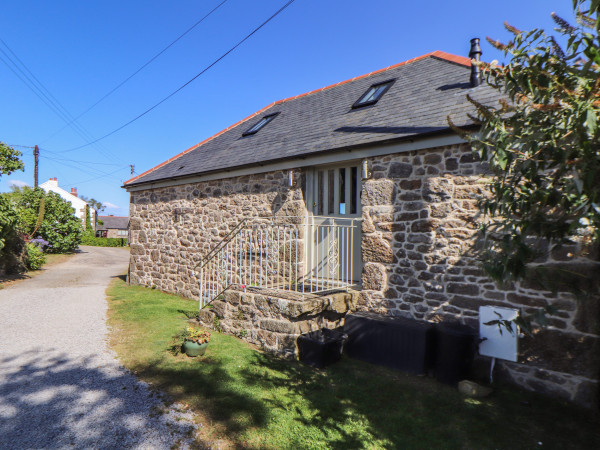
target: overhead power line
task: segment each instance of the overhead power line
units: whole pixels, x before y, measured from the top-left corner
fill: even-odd
[[[107,176],[110,176],[115,174],[126,168],[129,168],[129,166],[125,166],[107,175],[102,175],[89,179],[79,181],[72,183],[66,185],[67,187],[72,186],[84,184],[93,181],[103,178]],[[119,179],[120,183],[121,182],[123,181]],[[116,177],[112,177],[115,178],[116,180]]]
[[[47,138],[42,141],[42,144],[61,132],[72,123],[80,118],[91,110],[117,90],[145,68],[176,43],[205,20],[224,4],[229,0],[224,0],[214,8],[174,40],[135,71],[93,104],[73,119],[73,121],[67,124]]]
[[[121,178],[114,177],[114,174],[124,170],[130,166],[128,165],[119,167],[119,168],[112,172],[107,172],[101,171],[97,169],[89,167],[84,168],[78,165],[72,164],[62,161],[60,161],[54,158],[42,155],[39,155],[43,158],[57,164],[77,170],[85,174],[93,176],[92,180],[103,178],[107,179],[110,178],[121,182]],[[73,186],[79,183],[69,183],[64,186]],[[86,182],[91,180],[87,180]]]
[[[25,148],[29,149],[33,149],[36,147],[32,146],[29,146],[13,144],[5,144],[8,145],[10,147]]]
[[[9,53],[0,47],[0,60],[44,103],[62,120],[70,126],[85,142],[94,139],[93,135],[86,130],[82,125],[75,121],[69,112],[52,94],[8,45],[4,40],[0,38],[0,43],[7,49]],[[109,159],[117,158],[105,149],[97,148],[99,152]]]
[[[106,163],[94,161],[77,160],[58,157],[55,156],[50,158],[57,161],[62,161],[76,163],[88,165],[92,165],[113,166],[122,166],[122,164],[110,163]],[[47,151],[44,147],[42,150]]]
[[[44,155],[39,155],[45,159],[64,166],[72,168],[87,174],[96,175],[109,175],[109,173],[94,167],[82,167],[80,162],[79,165]],[[128,166],[121,165],[120,168],[126,167],[130,167]]]
[[[172,97],[210,69],[232,52],[262,28],[294,2],[296,0],[290,0],[271,16],[226,52],[218,58],[187,82],[155,104],[134,118],[119,127],[97,139],[87,143],[58,153],[63,153],[75,151],[96,143],[114,134],[133,123],[153,110]]]

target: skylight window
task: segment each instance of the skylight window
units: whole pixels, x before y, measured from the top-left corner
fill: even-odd
[[[275,113],[263,117],[262,119],[253,126],[241,135],[245,136],[250,135],[251,135],[256,133],[265,126],[276,117],[279,113]]]
[[[352,106],[352,108],[357,108],[372,105],[376,103],[389,89],[396,80],[390,80],[384,82],[372,85]]]

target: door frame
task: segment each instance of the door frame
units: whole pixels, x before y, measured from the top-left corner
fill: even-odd
[[[361,280],[362,266],[362,254],[361,247],[362,233],[361,229],[362,213],[361,190],[362,192],[361,165],[360,161],[356,161],[316,166],[306,169],[306,191],[307,221],[306,234],[307,250],[306,255],[307,275],[319,279],[320,268],[324,266],[323,258],[328,257],[323,251],[319,252],[316,233],[318,225],[328,222],[342,224],[349,222],[353,227],[351,240],[352,252],[351,261],[347,262],[351,267],[350,279],[353,285],[359,284]],[[355,212],[340,214],[340,186],[338,169],[345,169],[344,211],[352,211],[352,189],[352,168],[356,168]],[[322,209],[322,214],[318,214],[319,210],[319,181],[318,174],[321,170],[325,174],[321,180],[326,187],[322,195],[323,202]],[[333,183],[334,191],[333,196],[329,195],[329,170],[334,170],[335,178]],[[332,196],[334,204],[332,209],[333,213],[329,212],[329,200]],[[347,254],[347,249],[339,251],[339,242],[334,252]],[[314,260],[319,256],[321,261]]]

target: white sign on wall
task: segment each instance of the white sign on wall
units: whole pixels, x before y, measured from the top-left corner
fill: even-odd
[[[512,332],[504,326],[496,323],[488,325],[485,323],[501,320],[512,321],[516,319],[518,315],[518,310],[509,308],[489,306],[481,306],[479,309],[479,333],[482,340],[479,346],[479,353],[482,355],[516,362],[518,355],[518,339],[519,331],[517,325],[513,323],[513,327]]]

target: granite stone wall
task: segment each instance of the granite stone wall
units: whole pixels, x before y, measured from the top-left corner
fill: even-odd
[[[597,407],[600,372],[600,299],[579,300],[564,292],[554,294],[531,283],[513,283],[499,287],[484,274],[476,257],[478,221],[477,197],[486,194],[486,163],[475,160],[466,144],[376,157],[368,159],[372,176],[363,182],[361,202],[363,215],[361,252],[364,264],[360,296],[353,298],[348,311],[359,309],[429,321],[456,321],[478,328],[478,306],[493,305],[522,309],[525,314],[534,313],[539,307],[550,303],[558,308],[558,314],[549,317],[549,327],[519,340],[519,362],[498,362],[495,375],[527,389],[550,393],[584,405]],[[242,219],[279,216],[304,216],[306,212],[302,187],[305,178],[302,171],[295,170],[295,188],[288,188],[284,171],[155,189],[131,193],[130,216],[131,251],[130,276],[131,283],[150,286],[196,299],[199,289],[193,266]],[[300,317],[285,312],[288,304],[301,300],[248,292],[228,295],[216,302],[217,307],[202,320],[210,326],[216,316],[223,329],[281,354],[293,354],[291,342],[300,332],[322,326],[333,327],[343,323],[343,313],[332,316],[325,306],[316,314]],[[590,251],[582,257],[579,247],[548,249],[547,262],[585,266],[600,278],[597,252]]]
[[[198,280],[193,268],[201,258],[242,220],[250,218],[293,217],[293,223],[306,215],[302,189],[303,178],[301,171],[296,171],[295,188],[287,187],[287,174],[280,172],[150,190],[132,193],[130,201],[130,231],[131,237],[130,282],[193,298],[198,297]],[[326,328],[335,328],[342,325],[345,314],[355,309],[358,293],[341,293],[321,296],[265,291],[249,287],[243,290],[230,289],[212,303],[212,308],[200,311],[199,320],[203,325],[219,329],[261,346],[267,350],[285,357],[297,355],[296,340],[301,333]]]
[[[198,282],[193,268],[213,247],[243,219],[280,216],[302,216],[306,214],[301,187],[302,179],[300,171],[296,175],[296,187],[288,188],[286,175],[281,171],[263,174],[132,192],[130,199],[130,234],[131,238],[130,281],[134,284],[149,286],[190,298],[198,298]]]
[[[558,314],[549,317],[549,328],[537,332],[534,338],[525,337],[519,341],[519,363],[500,362],[498,372],[503,377],[528,389],[552,393],[582,404],[597,405],[600,352],[598,298],[580,302],[572,295],[565,293],[554,294],[530,283],[513,283],[499,287],[484,274],[476,257],[478,221],[477,197],[485,194],[488,180],[486,176],[487,163],[476,161],[466,144],[422,151],[378,157],[369,160],[373,178],[363,183],[362,200],[363,206],[362,251],[364,263],[360,308],[385,314],[400,315],[433,322],[456,321],[478,328],[478,307],[484,305],[493,305],[520,309],[526,314],[536,313],[537,309],[550,303],[558,308]],[[584,265],[600,279],[596,253],[592,251],[577,259],[578,249],[573,246],[549,250],[546,263]]]

